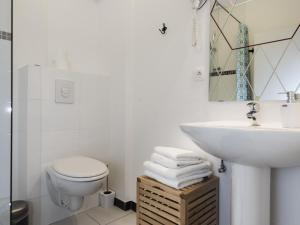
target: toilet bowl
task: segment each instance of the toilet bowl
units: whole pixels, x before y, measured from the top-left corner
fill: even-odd
[[[68,209],[72,211],[75,211],[81,208],[85,196],[91,195],[95,193],[100,190],[104,183],[109,173],[107,166],[103,162],[90,158],[82,156],[75,156],[69,158],[61,159],[56,161],[46,169],[46,178],[48,190],[51,198],[53,202],[57,205]]]

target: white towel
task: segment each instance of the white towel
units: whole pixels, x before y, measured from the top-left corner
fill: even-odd
[[[210,171],[205,174],[207,175],[203,177],[198,175],[194,175],[189,177],[187,177],[180,179],[168,179],[150,171],[146,170],[145,170],[144,174],[158,181],[169,186],[177,189],[181,189],[183,188],[191,185],[202,181],[204,177],[207,177],[211,175],[213,173]]]
[[[168,147],[158,146],[154,148],[154,150],[155,152],[164,156],[171,159],[178,160],[189,160],[187,161],[194,160],[198,160],[202,159],[201,155],[191,150],[180,149],[178,148]]]
[[[205,174],[210,171],[210,163],[206,161],[200,164],[196,165],[189,166],[178,169],[173,169],[167,168],[156,163],[150,161],[145,161],[147,162],[144,162],[144,169],[155,173],[163,177],[170,179],[178,179],[194,175],[200,175]]]
[[[199,159],[193,160],[182,160],[184,161],[178,160],[174,160],[166,157],[162,155],[157,153],[153,153],[151,156],[151,161],[159,164],[163,166],[168,168],[172,168],[175,169],[184,167],[194,165],[200,164],[204,162],[203,160],[197,160]]]

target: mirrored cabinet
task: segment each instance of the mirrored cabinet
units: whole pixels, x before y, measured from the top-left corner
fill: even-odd
[[[286,96],[281,94],[288,92],[300,92],[300,15],[299,11],[300,7],[300,0],[217,0],[213,2],[211,10],[210,51],[210,78],[209,91],[210,101],[245,101],[254,100],[258,101],[285,100]]]

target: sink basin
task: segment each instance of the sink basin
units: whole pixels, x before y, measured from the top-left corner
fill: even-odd
[[[264,167],[279,168],[300,166],[300,129],[288,128],[282,128],[280,124],[263,124],[260,126],[251,126],[250,122],[224,121],[215,121],[213,122],[189,123],[180,126],[183,131],[202,149],[206,152],[219,158],[235,163],[259,167]]]
[[[231,206],[231,224],[234,225],[270,225],[270,200],[271,168],[276,168],[300,166],[300,129],[295,128],[282,128],[280,124],[263,124],[260,126],[251,126],[250,122],[224,121],[217,121],[213,122],[209,122],[182,124],[181,129],[202,149],[208,153],[224,160],[232,162],[231,167],[231,183],[232,187]]]

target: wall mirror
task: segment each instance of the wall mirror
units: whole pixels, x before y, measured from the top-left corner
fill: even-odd
[[[278,94],[289,91],[300,92],[300,0],[213,0],[210,18],[211,27],[210,34],[210,70],[209,95],[210,101],[245,101],[254,100],[258,101],[281,100],[286,100],[285,94]]]

